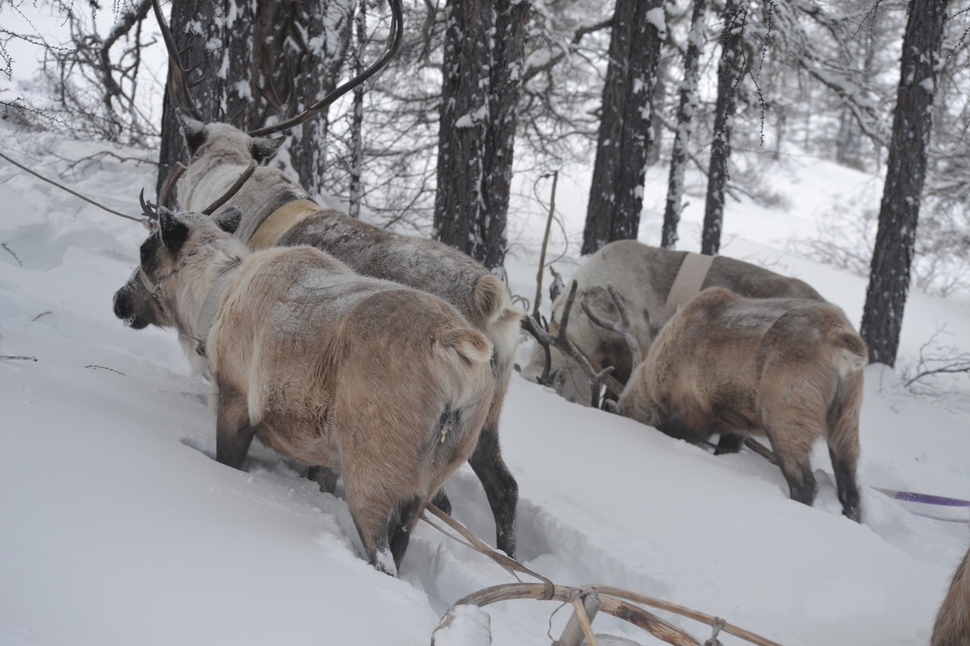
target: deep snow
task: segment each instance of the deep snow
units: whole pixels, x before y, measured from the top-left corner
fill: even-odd
[[[396,580],[367,566],[343,498],[320,493],[293,464],[262,448],[255,450],[245,473],[215,463],[214,419],[207,408],[208,385],[191,374],[173,331],[126,329],[111,312],[111,296],[130,276],[145,229],[90,207],[0,161],[0,355],[36,357],[37,361],[0,359],[0,644],[427,644],[439,618],[456,599],[483,587],[514,580],[497,565],[421,523]],[[629,420],[567,403],[543,388],[515,376],[501,422],[504,454],[520,485],[519,560],[561,584],[611,584],[711,613],[786,645],[925,644],[950,575],[969,543],[966,523],[923,519],[873,487],[970,499],[970,418],[957,394],[932,405],[905,392],[891,371],[869,367],[862,427],[863,525],[842,518],[824,445],[812,454],[821,489],[814,509],[791,502],[781,472],[752,453],[716,457]],[[812,235],[818,218],[854,191],[871,190],[874,178],[818,160],[792,159],[766,173],[774,188],[788,195],[788,211],[728,202],[723,253],[801,277],[859,321],[866,281],[787,252],[789,239]],[[913,292],[907,307],[901,353],[911,357],[943,323],[963,350],[970,349],[970,312],[965,304]],[[154,185],[152,168],[104,160],[62,178],[73,188],[136,215],[138,189]],[[557,604],[522,600],[488,606],[494,644],[541,644]],[[0,128],[3,150],[51,177],[64,170],[66,162],[96,152],[91,146]],[[509,230],[515,242],[508,266],[513,292],[533,298],[542,208],[520,202]],[[481,487],[466,465],[446,484],[458,519],[491,544],[495,531]],[[584,213],[584,177],[576,173],[560,182],[559,203],[572,249],[555,267],[571,275]],[[641,241],[657,243],[667,169],[650,169]],[[696,251],[702,198],[693,196],[681,231],[682,247]],[[649,644],[657,641],[625,623],[599,616],[593,627]],[[659,613],[703,641],[711,630],[688,620]],[[570,611],[556,612],[551,633],[557,637]],[[530,192],[533,178],[520,178],[522,193]],[[968,389],[964,375],[947,386]],[[722,633],[723,644],[743,643]]]

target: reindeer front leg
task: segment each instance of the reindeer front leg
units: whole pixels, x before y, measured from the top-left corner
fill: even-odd
[[[216,382],[218,386],[217,421],[217,441],[216,458],[218,462],[241,470],[255,433],[255,426],[250,423],[246,398],[241,391],[217,378]]]

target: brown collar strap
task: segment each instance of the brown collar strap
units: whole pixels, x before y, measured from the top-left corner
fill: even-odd
[[[677,311],[684,304],[699,293],[713,261],[714,257],[688,252],[679,269],[669,293],[665,304],[661,323],[666,323]]]
[[[257,229],[249,241],[249,247],[254,250],[264,249],[272,246],[291,228],[301,221],[321,210],[319,205],[308,199],[301,199],[286,204],[269,215]]]

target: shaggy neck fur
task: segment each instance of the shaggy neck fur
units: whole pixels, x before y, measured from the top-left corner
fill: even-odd
[[[201,336],[209,332],[198,330],[199,321],[207,296],[227,274],[234,275],[240,264],[250,253],[247,247],[232,238],[214,235],[214,231],[194,234],[198,236],[206,236],[206,240],[191,239],[184,244],[192,247],[188,253],[180,252],[180,263],[171,277],[163,283],[159,297],[163,305],[172,315],[182,343],[191,347],[190,356],[194,356],[197,344],[206,340]],[[216,320],[228,290],[223,289],[215,306],[217,312],[212,320]]]

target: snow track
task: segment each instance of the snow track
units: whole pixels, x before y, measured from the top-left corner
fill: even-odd
[[[10,251],[0,248],[0,355],[37,357],[37,361],[0,361],[0,645],[296,643],[426,645],[442,613],[459,598],[482,588],[515,579],[488,559],[419,522],[397,580],[367,566],[344,499],[319,492],[296,464],[255,446],[244,473],[214,462],[215,424],[207,405],[208,385],[186,374],[186,361],[173,332],[125,329],[111,312],[111,294],[129,278],[145,233],[141,227],[74,202],[0,164],[0,240]],[[714,614],[785,645],[927,644],[934,614],[968,541],[966,525],[919,518],[872,487],[970,499],[970,418],[917,401],[896,388],[893,376],[869,367],[861,432],[862,526],[841,517],[824,444],[812,453],[820,490],[814,509],[792,502],[779,470],[751,453],[717,457],[626,419],[567,403],[541,387],[513,377],[500,428],[504,457],[521,485],[517,525],[520,562],[563,586],[602,582]],[[517,600],[488,606],[494,645],[516,646],[543,642],[557,603]],[[914,353],[944,320],[962,344],[970,344],[970,317],[965,306],[913,292],[903,336],[904,352]],[[80,188],[134,214],[138,187],[153,185],[152,173],[107,161],[78,175]],[[456,518],[492,545],[495,526],[480,484],[466,464],[446,484]],[[786,267],[855,316],[866,286],[856,278],[787,254]],[[508,266],[515,293],[532,293],[535,261],[524,244]],[[725,222],[743,221],[751,234],[780,227],[784,217],[742,205]],[[646,644],[657,642],[626,623],[600,616],[594,627]],[[773,253],[764,241],[735,238],[724,251],[738,258]],[[94,151],[83,143],[51,142],[61,156],[77,158]],[[683,618],[664,616],[703,642],[710,630]],[[557,637],[571,610],[556,612],[551,633]]]

